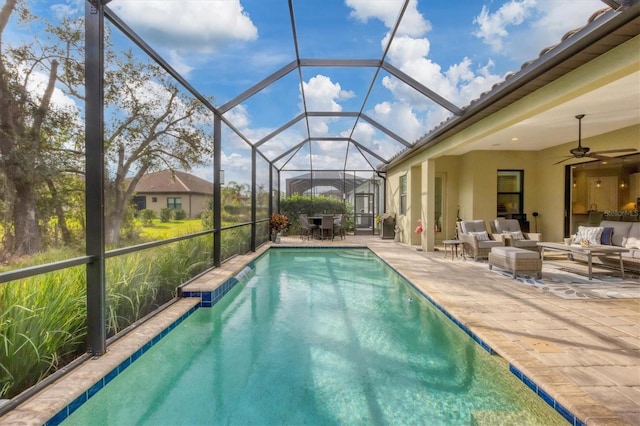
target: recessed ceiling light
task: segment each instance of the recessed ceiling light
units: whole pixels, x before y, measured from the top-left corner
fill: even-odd
[[[607,161],[601,161],[603,162],[601,163],[606,165],[607,163]]]
[[[514,141],[518,141],[518,138],[516,137],[514,137],[510,140]]]

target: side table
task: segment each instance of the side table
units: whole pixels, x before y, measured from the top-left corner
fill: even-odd
[[[453,261],[454,259],[454,249],[455,251],[455,256],[457,259],[458,255],[458,246],[463,243],[462,242],[462,241],[454,239],[449,239],[451,240],[443,240],[445,256],[444,256],[446,260],[447,256],[447,252],[450,247],[451,251],[451,257]],[[464,257],[464,253],[462,253],[463,255]]]

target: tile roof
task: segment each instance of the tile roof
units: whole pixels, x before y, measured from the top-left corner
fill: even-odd
[[[142,193],[190,193],[213,194],[213,183],[188,173],[175,170],[164,170],[162,171],[147,174],[142,177],[136,186],[135,192]]]

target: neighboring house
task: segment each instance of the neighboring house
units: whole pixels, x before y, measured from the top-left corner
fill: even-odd
[[[185,211],[187,218],[195,218],[199,216],[206,206],[207,200],[211,198],[213,193],[213,183],[188,173],[178,171],[165,170],[144,175],[135,187],[133,200],[136,205],[137,210],[150,209],[159,214],[162,208],[181,209]]]

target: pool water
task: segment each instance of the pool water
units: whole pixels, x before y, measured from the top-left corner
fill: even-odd
[[[488,353],[434,307],[408,283],[367,249],[270,249],[255,262],[255,269],[213,307],[198,309],[111,382],[69,416],[63,424],[94,425],[197,425],[212,424],[265,425],[400,424],[456,425],[475,424],[567,424],[564,419],[509,372],[505,360]]]

